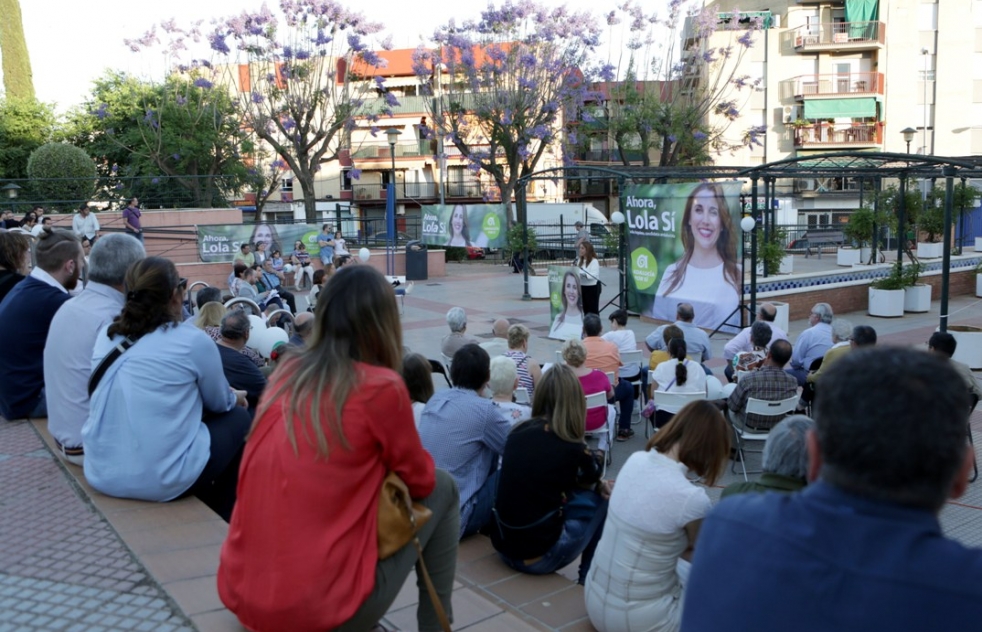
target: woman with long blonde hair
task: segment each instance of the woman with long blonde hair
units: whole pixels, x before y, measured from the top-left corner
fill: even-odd
[[[411,495],[432,510],[433,516],[418,533],[425,561],[445,609],[449,614],[459,528],[458,492],[451,476],[436,470],[416,431],[408,390],[398,372],[402,363],[402,334],[394,292],[381,273],[368,266],[348,266],[336,272],[319,297],[312,336],[306,348],[281,360],[260,403],[240,469],[238,504],[221,555],[218,579],[220,598],[248,629],[258,632],[277,630],[367,630],[377,623],[390,606],[416,562],[416,549],[409,543],[389,559],[377,560],[378,494],[387,472],[396,472],[406,484]],[[418,619],[421,631],[440,630],[439,622],[424,588],[419,600]]]
[[[607,510],[610,485],[601,480],[600,455],[589,450],[585,441],[586,404],[580,381],[568,366],[554,365],[543,377],[535,392],[531,419],[517,425],[508,436],[503,455],[491,529],[493,545],[502,560],[516,571],[532,574],[549,574],[581,557],[579,572],[580,584],[585,579]]]

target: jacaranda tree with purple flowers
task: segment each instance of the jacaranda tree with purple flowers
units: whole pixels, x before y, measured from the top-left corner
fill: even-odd
[[[646,14],[638,3],[630,0],[606,16],[613,41],[616,30],[627,41],[628,56],[622,82],[610,86],[599,114],[586,122],[585,127],[593,137],[607,136],[617,148],[624,164],[638,157],[645,166],[698,165],[712,162],[714,155],[744,146],[759,144],[764,130],[754,126],[734,132],[733,127],[754,91],[759,90],[762,78],[742,74],[747,55],[761,26],[759,20],[734,13],[722,17],[712,8],[702,9],[685,0],[671,0],[664,15]],[[682,42],[681,52],[674,47],[676,41]]]
[[[442,136],[444,146],[455,146],[474,172],[485,172],[493,180],[497,193],[488,195],[510,205],[518,178],[533,172],[545,154],[552,153],[559,161],[565,136],[564,128],[568,112],[575,112],[587,97],[588,56],[598,44],[596,24],[588,14],[569,11],[566,7],[547,8],[529,0],[515,0],[496,6],[490,3],[477,20],[457,24],[453,21],[435,30],[435,49],[417,48],[413,65],[428,101],[435,133]]]
[[[351,70],[356,64],[379,65],[381,61],[368,45],[368,38],[381,30],[381,25],[372,23],[335,0],[279,0],[280,15],[275,15],[266,7],[215,21],[204,31],[198,25],[183,30],[169,23],[160,26],[170,36],[166,49],[173,55],[193,48],[194,40],[203,39],[211,49],[211,59],[206,63],[211,75],[198,74],[199,83],[206,81],[217,90],[227,90],[236,101],[238,111],[244,125],[289,167],[302,191],[307,221],[316,222],[314,178],[323,163],[338,159],[341,152],[349,146],[350,132],[357,118],[369,119],[378,114],[368,111],[369,97],[375,96],[375,84],[358,79]],[[146,36],[133,44],[137,48],[148,42]]]

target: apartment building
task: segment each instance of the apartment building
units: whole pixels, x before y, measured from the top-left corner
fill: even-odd
[[[706,4],[722,16],[736,10],[759,17],[764,25],[744,63],[746,75],[763,78],[762,90],[752,96],[732,129],[764,124],[768,130],[761,146],[718,156],[717,165],[751,165],[819,153],[854,150],[953,156],[982,155],[982,0],[719,0]],[[798,210],[799,222],[814,226],[838,222],[859,205],[859,183],[848,178],[803,178],[793,182],[778,183],[778,195]],[[707,43],[718,47],[728,34],[722,30]],[[901,131],[908,127],[917,131],[908,146]]]

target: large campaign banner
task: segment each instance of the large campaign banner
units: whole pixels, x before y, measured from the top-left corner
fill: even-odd
[[[294,252],[296,241],[302,241],[312,258],[316,258],[320,251],[316,238],[321,231],[321,225],[297,224],[285,224],[279,225],[260,223],[258,224],[224,225],[197,225],[198,252],[200,260],[207,263],[222,262],[232,262],[242,243],[254,244],[261,242],[265,242],[267,255],[271,255],[274,250],[279,250],[285,259]]]
[[[548,280],[550,299],[550,319],[551,325],[548,337],[560,340],[566,340],[581,337],[583,324],[583,310],[580,280],[577,268],[564,266],[553,265],[548,267]]]
[[[694,323],[700,327],[714,329],[722,324],[739,327],[741,315],[737,309],[742,299],[743,274],[741,269],[740,208],[739,199],[742,182],[728,181],[721,183],[708,182],[635,185],[626,188],[624,208],[628,247],[628,299],[630,308],[645,316],[666,321],[676,321],[676,308],[681,303],[692,304],[695,314]]]
[[[507,220],[504,206],[499,204],[458,205],[440,205],[422,206],[422,223],[421,238],[424,243],[434,246],[454,247],[477,246],[484,248],[502,248],[506,243]]]

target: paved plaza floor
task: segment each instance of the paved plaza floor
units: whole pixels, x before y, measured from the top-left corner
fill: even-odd
[[[89,490],[49,451],[34,423],[0,421],[0,630],[68,630],[80,632],[127,630],[240,630],[233,617],[216,604],[212,582],[221,530],[214,527],[214,516],[201,516],[188,507],[168,512],[168,521],[150,529],[155,509],[123,511],[110,502],[91,502]],[[454,603],[457,630],[589,630],[581,587],[574,585],[575,565],[546,578],[515,574],[498,561],[486,538],[478,536],[461,543]],[[549,313],[547,301],[521,302],[522,278],[504,266],[487,264],[449,264],[447,277],[418,282],[404,303],[404,345],[431,358],[440,358],[440,340],[446,333],[445,312],[454,305],[467,309],[469,334],[488,339],[492,321],[501,317],[526,324],[531,329],[530,353],[538,362],[552,361],[561,343],[548,339]],[[933,303],[931,312],[886,320],[855,313],[843,315],[856,324],[870,324],[877,330],[882,344],[923,345],[938,324],[938,302]],[[971,546],[982,546],[982,480],[961,499],[947,503],[940,517],[945,533]],[[415,630],[416,578],[411,578],[386,617],[388,623],[403,630]],[[951,301],[952,323],[982,325],[982,305],[973,297],[958,297]],[[643,427],[638,424],[635,438],[615,445],[609,476],[614,479],[629,454],[644,447]],[[712,339],[714,358],[709,365],[722,376],[722,348],[731,335],[718,334]],[[834,268],[834,258],[826,255],[820,263],[798,257],[808,269]],[[632,318],[628,326],[642,339],[654,326]],[[743,477],[728,472],[718,487],[708,490],[715,501],[722,487]],[[617,286],[617,270],[604,267],[600,278],[612,288]],[[982,440],[982,413],[976,411],[971,422],[976,441]],[[793,321],[789,333],[792,339],[807,325],[804,321]],[[197,533],[194,545],[184,545],[183,534]],[[207,527],[211,545],[199,546]],[[150,514],[150,522],[136,520],[139,514]],[[749,466],[759,466],[759,457],[750,457]],[[601,304],[612,298],[609,290],[603,293]],[[436,375],[436,388],[447,388]]]

